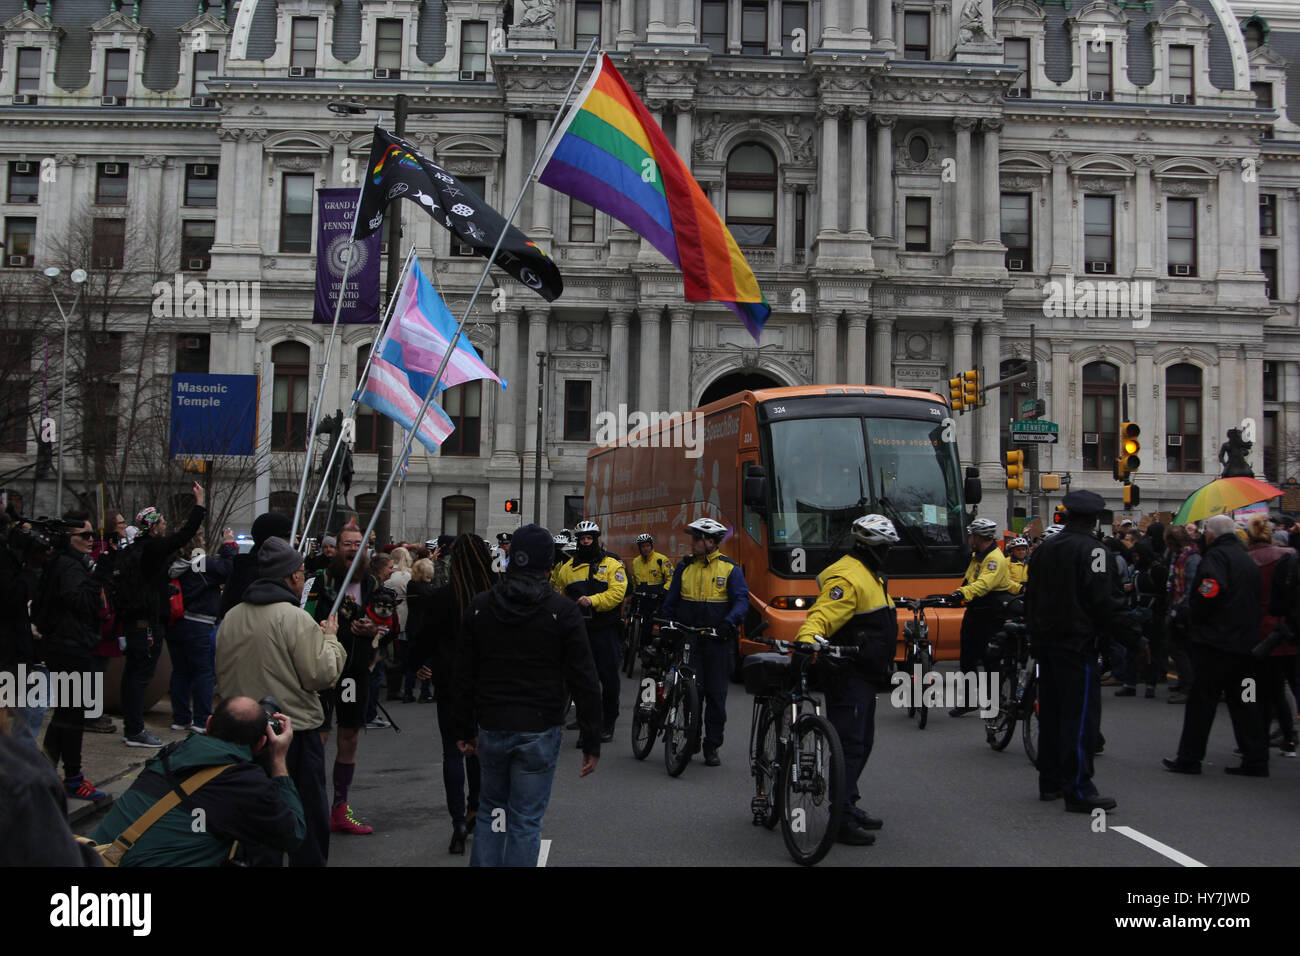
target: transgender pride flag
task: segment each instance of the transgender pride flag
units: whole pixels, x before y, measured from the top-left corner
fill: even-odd
[[[398,344],[404,367],[413,373],[436,374],[456,332],[458,323],[420,268],[414,258],[395,307],[391,327],[391,337]],[[507,385],[482,360],[463,333],[441,379],[439,391],[475,380],[486,379],[497,381],[504,390]]]
[[[408,371],[402,363],[401,347],[390,339],[387,331],[373,359],[365,384],[354,396],[354,400],[360,401],[399,424],[403,428],[410,431],[432,381],[430,376]],[[454,424],[442,408],[431,402],[415,438],[430,452],[435,451],[454,430]]]

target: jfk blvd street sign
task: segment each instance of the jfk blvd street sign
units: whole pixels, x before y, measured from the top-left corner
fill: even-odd
[[[1030,420],[1011,423],[1011,435],[1013,443],[1057,443],[1059,435],[1059,424],[1044,420]]]

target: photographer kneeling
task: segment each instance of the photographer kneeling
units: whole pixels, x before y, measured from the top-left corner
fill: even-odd
[[[267,708],[247,696],[223,700],[208,719],[206,736],[195,734],[160,751],[126,793],[119,798],[91,838],[98,844],[108,843],[122,838],[169,794],[184,793],[179,802],[146,828],[121,841],[128,846],[119,866],[220,866],[231,857],[236,840],[291,851],[300,845],[307,831],[299,791],[289,776],[285,758],[293,738],[292,721],[275,707]]]

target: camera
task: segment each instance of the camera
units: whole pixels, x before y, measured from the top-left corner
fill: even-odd
[[[33,519],[20,518],[15,520],[10,531],[9,547],[25,559],[34,551],[48,551],[66,544],[68,534],[71,529],[67,522],[56,518],[41,517]]]
[[[277,735],[283,732],[282,722],[273,716],[281,711],[281,704],[273,697],[268,695],[259,700],[259,704],[263,709],[266,715],[268,723]]]

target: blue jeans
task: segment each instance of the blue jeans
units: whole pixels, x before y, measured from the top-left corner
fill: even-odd
[[[549,800],[563,732],[562,725],[537,733],[480,731],[477,737],[481,779],[479,821],[474,834],[470,866],[536,867],[539,855],[541,825]]]
[[[211,713],[214,683],[212,625],[184,619],[166,629],[166,642],[170,652],[172,667],[170,691],[174,724],[204,726]]]
[[[47,708],[42,707],[22,707],[16,708],[16,716],[11,733],[14,738],[27,742],[35,749],[40,749],[39,738]],[[42,666],[30,666],[28,672],[29,678],[32,673],[40,673],[48,691],[48,670]]]

